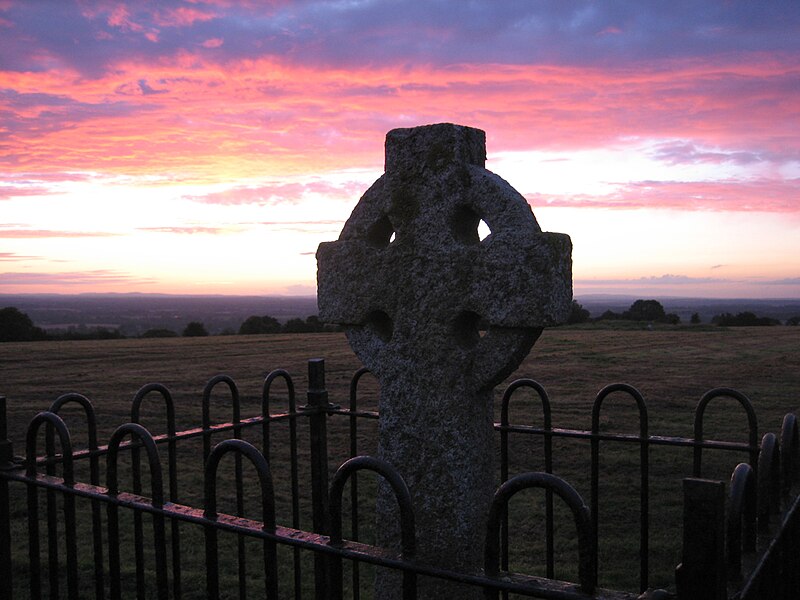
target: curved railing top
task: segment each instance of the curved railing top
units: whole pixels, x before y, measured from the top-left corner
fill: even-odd
[[[748,463],[739,463],[733,472],[731,477],[729,497],[729,506],[726,516],[726,544],[727,562],[733,573],[738,574],[741,569],[742,551],[750,552],[756,549],[757,489],[755,473]]]
[[[63,479],[66,486],[73,486],[75,482],[71,441],[68,428],[60,416],[52,412],[45,411],[37,414],[29,424],[26,434],[26,475],[33,478],[36,474],[37,456],[36,441],[41,425],[46,424],[54,429],[59,438],[63,459]]]
[[[597,582],[593,527],[589,510],[576,490],[564,480],[551,474],[538,472],[531,472],[518,475],[502,484],[496,492],[491,505],[488,519],[485,546],[485,572],[490,575],[497,575],[499,571],[499,535],[502,518],[511,497],[520,491],[531,488],[543,488],[553,492],[565,502],[573,514],[578,535],[579,555],[579,579],[581,590],[588,594],[594,593]]]
[[[268,374],[264,381],[262,388],[261,408],[262,416],[265,418],[269,416],[269,407],[272,384],[278,379],[283,379],[287,388],[289,412],[293,413],[296,412],[296,406],[295,387],[291,375],[284,369],[275,369]]]
[[[131,406],[131,421],[139,424],[141,416],[141,406],[146,396],[152,393],[160,395],[163,399],[167,414],[167,430],[169,435],[174,435],[176,432],[174,403],[171,392],[165,385],[158,383],[150,383],[141,387],[134,396]]]
[[[358,386],[362,377],[372,372],[366,367],[363,366],[355,371],[351,379],[349,387],[349,391],[350,409],[354,411],[357,410],[357,400]]]
[[[108,488],[107,492],[110,497],[119,494],[118,477],[118,456],[121,443],[124,438],[129,435],[141,443],[147,456],[150,471],[151,489],[151,497],[154,506],[160,507],[164,504],[163,481],[161,466],[157,446],[152,436],[147,429],[137,423],[127,423],[118,427],[111,436],[108,446],[106,483]]]
[[[254,466],[258,475],[261,490],[262,508],[262,519],[264,530],[274,532],[276,528],[276,517],[274,499],[274,490],[272,477],[268,462],[262,453],[247,441],[236,439],[228,439],[218,444],[212,449],[206,462],[205,471],[205,507],[204,516],[208,519],[217,520],[217,472],[220,461],[227,454],[232,453],[246,457]]]
[[[60,410],[67,404],[77,404],[83,408],[86,418],[89,450],[98,450],[97,433],[97,422],[95,410],[90,400],[85,396],[78,393],[71,392],[60,395],[50,406],[49,411],[55,414],[59,414]]]
[[[211,378],[206,384],[203,390],[202,403],[202,425],[204,429],[208,429],[211,425],[210,412],[210,405],[211,395],[216,386],[224,383],[230,391],[232,408],[232,422],[237,424],[241,421],[240,404],[240,397],[238,387],[234,380],[229,376],[222,373]]]
[[[746,395],[734,389],[722,387],[718,387],[710,390],[703,395],[699,401],[695,411],[694,430],[695,441],[703,441],[703,435],[704,415],[707,407],[710,402],[717,398],[725,397],[733,399],[739,403],[745,411],[748,420],[749,436],[749,444],[753,447],[757,447],[758,443],[758,432],[757,417],[752,403]]]
[[[370,456],[358,456],[345,461],[336,472],[330,484],[330,500],[331,530],[330,541],[332,545],[342,544],[342,498],[344,486],[351,475],[360,470],[370,470],[382,476],[391,486],[398,504],[400,515],[401,537],[401,549],[404,558],[412,558],[416,550],[416,526],[410,491],[400,474],[386,461]]]
[[[780,447],[781,479],[783,486],[783,491],[784,495],[788,495],[794,482],[797,478],[800,459],[800,438],[798,424],[796,416],[791,413],[787,413],[783,419],[780,434]]]
[[[639,421],[640,437],[644,439],[648,437],[648,415],[647,406],[643,396],[635,387],[625,383],[614,383],[606,386],[599,391],[592,405],[592,433],[599,433],[600,425],[600,413],[603,403],[607,397],[614,393],[620,392],[628,395],[634,399],[639,413]]]
[[[514,380],[505,390],[502,398],[501,409],[501,424],[505,426],[509,424],[509,406],[512,395],[518,390],[522,388],[526,388],[534,390],[538,395],[542,405],[544,424],[544,429],[549,431],[552,427],[551,404],[549,396],[543,385],[533,379],[525,378]]]

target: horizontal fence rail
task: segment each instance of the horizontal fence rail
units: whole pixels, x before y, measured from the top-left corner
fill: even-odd
[[[480,573],[458,573],[420,563],[414,557],[415,540],[427,532],[416,531],[407,488],[389,464],[359,454],[359,422],[378,420],[378,412],[359,409],[359,383],[369,371],[361,368],[352,378],[347,409],[330,402],[325,387],[323,360],[309,361],[307,404],[297,407],[293,378],[285,370],[272,371],[261,389],[261,415],[242,418],[239,387],[224,374],[208,380],[202,395],[202,426],[177,432],[173,394],[162,384],[147,384],[134,395],[130,423],[118,427],[107,445],[99,445],[94,405],[80,393],[63,395],[30,422],[23,461],[14,457],[7,430],[6,399],[0,396],[0,598],[11,598],[22,588],[12,578],[25,571],[29,597],[73,597],[118,598],[129,595],[121,586],[132,566],[121,559],[120,547],[133,546],[132,573],[136,597],[182,598],[198,581],[187,581],[184,565],[197,550],[197,535],[187,544],[186,535],[202,531],[204,562],[204,597],[237,596],[344,598],[360,598],[366,582],[360,564],[403,571],[402,596],[415,599],[417,577],[434,577],[482,588],[488,599],[511,594],[542,598],[667,598],[667,592],[650,590],[651,453],[657,445],[691,450],[692,478],[684,483],[685,505],[693,505],[696,514],[718,515],[703,522],[706,531],[684,529],[684,554],[675,579],[678,598],[701,598],[711,588],[741,598],[795,598],[800,588],[800,509],[792,491],[798,475],[798,425],[794,415],[786,415],[779,435],[765,434],[759,443],[756,413],[746,396],[721,387],[705,393],[696,407],[693,437],[658,436],[650,434],[646,401],[635,388],[621,383],[601,389],[593,404],[591,430],[554,428],[547,391],[530,378],[512,382],[503,393],[499,420],[500,484],[487,525],[485,570]],[[638,592],[598,588],[599,519],[603,513],[599,467],[603,448],[610,444],[638,447]],[[509,572],[509,498],[530,487],[544,489],[544,577]],[[400,554],[359,541],[359,478],[366,470],[385,478],[397,495],[403,540]],[[590,487],[588,503],[565,481],[553,474],[553,440],[586,441],[590,452]],[[740,404],[746,417],[747,443],[704,438],[705,407],[723,396]],[[578,546],[578,582],[555,580],[555,500],[570,508]],[[746,454],[731,476],[729,504],[702,481],[704,449]],[[627,397],[640,425],[637,434],[601,432],[602,406],[609,396]],[[510,440],[522,436],[542,440],[544,471],[510,474]],[[202,443],[202,508],[184,502],[189,491],[179,450],[194,440]],[[11,541],[11,486],[20,484],[27,493],[28,557],[25,561]],[[328,420],[346,418],[349,458],[329,481]],[[509,407],[521,390],[533,391],[542,409],[542,426],[510,422]],[[88,447],[74,450],[69,431],[59,413],[70,403],[83,409]],[[223,555],[236,565],[236,591],[220,590],[221,537],[232,533],[236,544]],[[275,467],[288,465],[288,521],[280,525],[276,516]],[[140,423],[143,403],[163,404],[166,417],[163,433],[153,435]],[[227,396],[232,420],[212,424],[210,406]],[[90,509],[87,542],[76,528],[76,504]],[[218,483],[220,463],[231,454],[234,468],[223,490]],[[120,489],[121,455],[129,456],[130,492]],[[289,442],[275,452],[272,428],[285,424]],[[298,466],[306,459],[310,468],[310,496],[305,494]],[[275,385],[279,387],[288,409],[271,413]],[[349,534],[343,532],[344,490],[349,487]],[[220,491],[233,500],[231,514],[217,509]],[[88,482],[75,477],[76,464],[88,460]],[[132,516],[132,540],[121,530],[122,514]],[[277,572],[282,547],[287,553],[287,574]],[[44,430],[45,454],[38,454],[37,439]],[[302,423],[309,436],[305,445],[300,439],[298,425]],[[159,447],[166,453],[166,478],[162,471]],[[244,440],[246,432],[260,438],[260,445]],[[99,460],[106,457],[105,486]],[[257,553],[248,540],[260,541]],[[46,536],[38,529],[46,522]]]

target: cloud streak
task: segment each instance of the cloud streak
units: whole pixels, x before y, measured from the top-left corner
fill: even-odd
[[[634,278],[587,279],[576,279],[574,283],[580,285],[628,285],[663,286],[709,284],[715,285],[734,282],[734,280],[723,278],[701,277],[694,277],[683,275],[664,274],[660,276],[653,276]]]
[[[113,237],[120,234],[104,232],[71,231],[24,229],[4,228],[0,226],[0,239],[11,238],[21,239],[32,238],[30,239],[51,238],[94,238]]]
[[[174,234],[183,235],[194,235],[198,234],[209,235],[214,235],[230,233],[229,229],[218,227],[192,226],[173,226],[171,227],[162,227],[138,228],[137,231],[156,233]]]
[[[40,257],[34,256],[30,256],[20,255],[15,253],[9,252],[0,252],[0,262],[24,262],[32,260],[40,260]]]
[[[688,182],[680,181],[647,181],[619,184],[614,192],[602,195],[579,194],[566,196],[551,196],[540,194],[528,194],[527,197],[532,206],[609,208],[614,209],[630,209],[653,208],[696,211],[722,211],[800,213],[800,179],[776,180],[761,179],[753,181],[743,181],[733,180]]]
[[[279,204],[296,204],[307,195],[314,194],[332,199],[337,198],[349,200],[359,197],[365,188],[363,182],[357,181],[351,181],[339,184],[328,183],[323,181],[312,181],[307,183],[291,182],[277,182],[263,183],[257,185],[237,186],[221,191],[208,193],[203,195],[190,195],[183,197],[189,201],[227,206],[238,205],[258,205],[263,206]]]
[[[55,273],[47,272],[10,272],[0,273],[0,287],[27,286],[55,286],[78,287],[90,285],[129,284],[144,285],[156,283],[153,279],[143,278],[122,273],[111,270],[94,270],[96,271]]]
[[[50,195],[58,192],[55,192],[50,188],[43,186],[12,186],[0,184],[0,201],[9,199],[36,196]]]

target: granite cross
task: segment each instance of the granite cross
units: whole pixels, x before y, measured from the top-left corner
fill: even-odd
[[[571,242],[568,235],[542,232],[526,200],[501,178],[485,169],[485,134],[482,130],[450,124],[391,130],[386,137],[385,173],[364,193],[336,241],[318,246],[318,304],[322,321],[343,324],[354,352],[380,381],[379,456],[397,468],[411,490],[417,525],[418,560],[473,574],[481,569],[484,530],[489,505],[498,480],[494,462],[493,387],[513,372],[532,347],[544,327],[565,321],[571,305]],[[396,504],[386,485],[378,493],[379,542],[392,547],[398,535],[395,519]],[[419,598],[452,597],[454,585],[443,581],[420,580]],[[393,598],[400,590],[390,575],[378,576],[377,598]],[[477,229],[482,220],[491,232],[481,241]],[[459,598],[471,598],[470,591],[458,591]]]

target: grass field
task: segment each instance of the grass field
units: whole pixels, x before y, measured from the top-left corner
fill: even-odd
[[[625,382],[637,387],[647,402],[652,435],[691,436],[696,401],[711,387],[735,387],[750,398],[759,416],[759,434],[779,429],[783,415],[800,407],[800,327],[729,328],[682,328],[632,329],[560,328],[546,331],[510,381],[518,377],[531,377],[542,383],[550,393],[554,427],[590,429],[592,403],[597,392],[608,383]],[[0,344],[0,394],[8,398],[9,430],[16,454],[24,454],[24,432],[29,420],[62,393],[73,391],[89,396],[96,408],[100,425],[100,444],[106,443],[114,427],[129,420],[131,398],[144,383],[161,382],[173,391],[180,429],[200,425],[200,396],[206,381],[220,372],[233,376],[241,389],[243,418],[258,415],[263,378],[273,369],[286,368],[294,377],[300,405],[305,402],[307,358],[325,357],[330,401],[346,405],[350,376],[360,366],[342,334],[309,334]],[[601,456],[600,555],[600,586],[636,590],[638,570],[636,540],[638,532],[638,452],[636,447],[603,443]],[[681,478],[691,474],[691,449],[651,448],[651,585],[669,587],[680,555]],[[512,570],[541,574],[543,561],[542,498],[533,494],[512,502],[513,541]],[[589,443],[581,440],[555,440],[554,472],[568,480],[589,503]],[[719,400],[707,410],[706,438],[747,441],[744,412],[731,402]],[[613,396],[603,406],[601,424],[604,431],[636,433],[639,427],[631,399]],[[543,469],[541,440],[512,436],[512,473]],[[558,578],[573,579],[575,550],[569,518],[557,511]],[[733,467],[747,456],[709,452],[706,476],[727,480]],[[331,461],[334,467],[347,457],[346,419],[331,420]],[[540,410],[521,395],[513,404],[511,423],[541,424]],[[198,469],[182,477],[182,503],[199,500],[202,488]],[[156,434],[164,431],[162,409],[145,404],[144,421]],[[372,421],[360,427],[362,453],[375,453],[375,425]],[[27,552],[22,505],[13,545],[22,558]],[[365,408],[377,408],[377,387],[369,379],[362,393]],[[230,421],[230,409],[216,400],[212,410],[214,421]],[[65,414],[76,441],[85,439],[75,418]],[[273,459],[276,481],[286,477],[285,461]],[[365,537],[371,527],[369,500],[363,502]],[[279,457],[285,433],[277,430],[272,449]],[[287,525],[286,492],[279,499],[279,515]],[[282,387],[276,385],[277,404],[286,403]],[[308,433],[300,429],[302,448]],[[307,482],[301,486],[301,494],[308,494]]]

